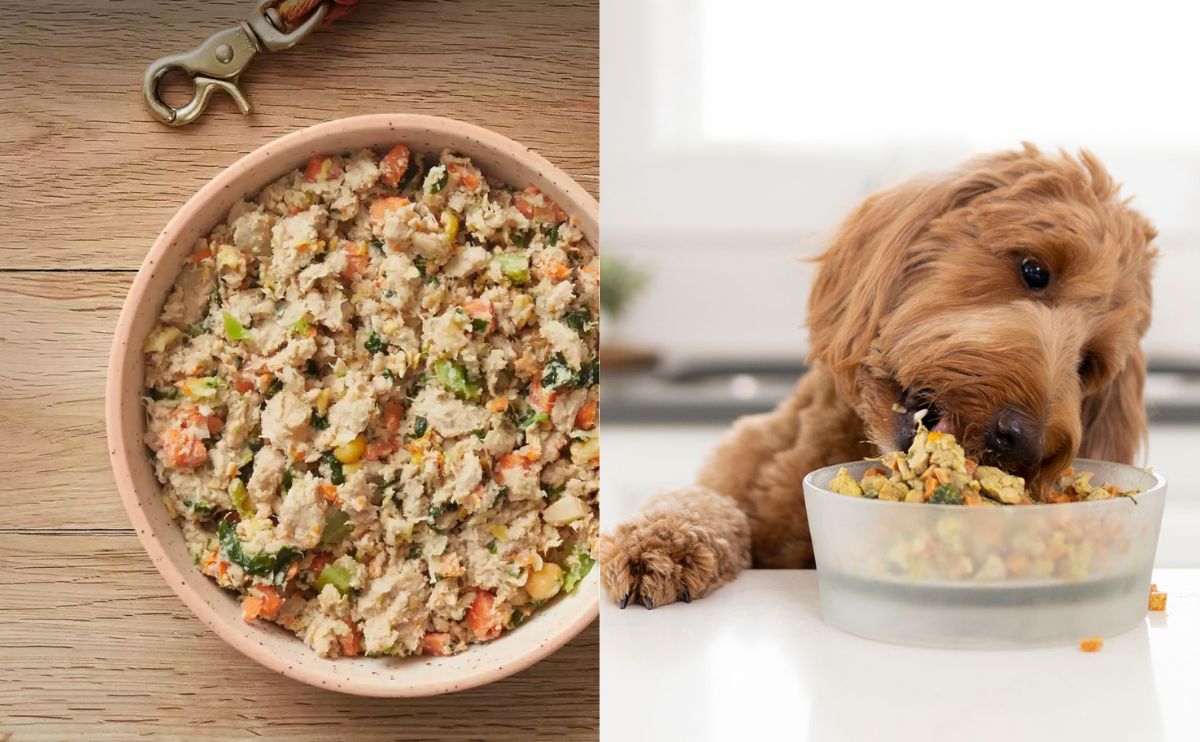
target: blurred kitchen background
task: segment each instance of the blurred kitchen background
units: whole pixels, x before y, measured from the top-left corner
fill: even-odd
[[[602,4],[601,119],[604,249],[604,521],[611,528],[659,488],[688,484],[702,459],[735,416],[767,410],[787,394],[803,370],[807,342],[802,325],[812,268],[801,259],[819,253],[828,234],[853,205],[874,191],[924,170],[950,168],[970,155],[1030,141],[1044,148],[1090,149],[1098,155],[1159,230],[1154,323],[1145,342],[1151,369],[1146,391],[1152,423],[1147,461],[1171,481],[1157,566],[1200,566],[1200,144],[1200,98],[1189,94],[1200,55],[1194,36],[1200,8],[1180,3],[1111,4],[1014,0],[1001,5],[922,1],[863,7],[856,3],[799,3],[756,0],[607,0]]]

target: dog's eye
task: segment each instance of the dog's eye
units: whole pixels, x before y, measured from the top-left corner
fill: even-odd
[[[1030,289],[1037,290],[1041,290],[1046,288],[1050,281],[1050,273],[1048,269],[1038,261],[1031,258],[1025,258],[1020,265],[1021,275],[1023,280]]]
[[[1096,358],[1094,353],[1089,352],[1085,352],[1081,357],[1078,364],[1078,374],[1081,379],[1087,379],[1092,375],[1096,368]]]

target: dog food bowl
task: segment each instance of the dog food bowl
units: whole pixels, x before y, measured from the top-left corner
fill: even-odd
[[[283,136],[237,161],[202,188],[170,221],[155,242],[134,281],[117,326],[110,357],[106,393],[107,432],[114,475],[124,506],[151,560],[174,591],[200,619],[235,648],[272,670],[318,687],[369,696],[421,696],[461,690],[506,677],[552,653],[589,625],[598,614],[598,570],[593,570],[573,594],[562,596],[523,626],[494,641],[474,646],[462,654],[442,657],[366,657],[331,660],[317,656],[297,638],[273,625],[242,621],[238,601],[195,568],[180,529],[166,511],[143,438],[143,345],[183,264],[199,237],[208,233],[237,201],[305,162],[311,154],[367,148],[385,148],[402,141],[415,151],[434,154],[447,147],[473,159],[489,175],[513,184],[534,184],[579,221],[581,229],[593,245],[600,239],[597,201],[564,173],[536,153],[496,133],[450,119],[416,115],[382,114],[355,117],[323,123]]]
[[[1134,628],[1146,614],[1150,581],[1166,493],[1166,480],[1157,474],[1131,466],[1082,459],[1075,462],[1075,470],[1095,472],[1094,481],[1142,491],[1138,495],[1107,500],[1001,507],[919,504],[847,497],[828,490],[839,465],[810,472],[803,483],[815,554],[822,612],[828,624],[862,637],[894,643],[950,648],[1011,648],[1075,643],[1091,635],[1111,636]],[[865,461],[843,465],[856,480],[875,462]]]

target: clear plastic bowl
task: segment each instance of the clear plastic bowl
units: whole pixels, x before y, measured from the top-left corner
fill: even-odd
[[[1136,627],[1147,611],[1148,593],[1166,493],[1165,478],[1132,466],[1082,459],[1075,462],[1076,471],[1094,471],[1093,483],[1143,490],[1135,497],[1076,503],[995,507],[918,504],[864,499],[835,494],[827,486],[842,465],[857,479],[874,463],[865,461],[824,468],[808,474],[803,483],[817,567],[822,612],[827,623],[862,637],[895,643],[950,648],[1008,648],[1073,643],[1091,635],[1111,636]]]

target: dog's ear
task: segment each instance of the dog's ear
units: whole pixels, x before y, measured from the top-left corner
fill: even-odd
[[[998,156],[993,163],[977,161],[963,171],[935,178],[915,179],[870,197],[856,208],[839,227],[826,251],[816,259],[821,263],[809,299],[810,359],[823,362],[832,371],[842,392],[850,396],[857,367],[867,355],[878,333],[882,318],[897,305],[904,271],[913,257],[911,248],[931,222],[951,210],[962,207],[977,196],[1002,186],[1005,178],[988,166],[1002,161]],[[1017,153],[1005,153],[1009,160]]]
[[[1083,430],[1079,455],[1082,457],[1131,464],[1147,438],[1147,422],[1143,394],[1146,371],[1144,356],[1140,348],[1128,359],[1125,367],[1101,394],[1084,401]]]

